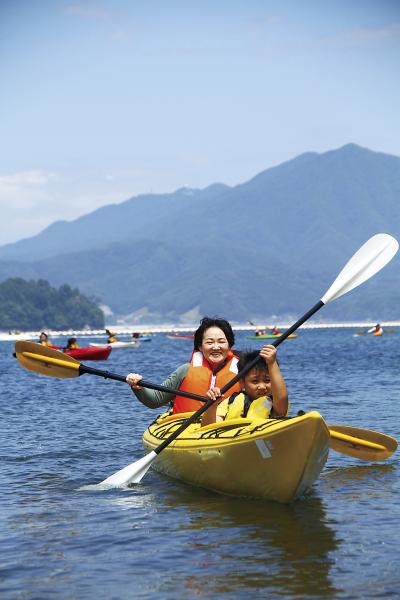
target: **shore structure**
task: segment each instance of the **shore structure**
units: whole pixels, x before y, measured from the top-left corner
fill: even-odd
[[[188,332],[192,333],[198,326],[198,323],[190,325],[167,324],[163,325],[140,325],[140,330],[147,334]],[[299,329],[365,328],[369,328],[374,326],[376,322],[366,321],[359,321],[355,322],[329,323],[305,323]],[[50,337],[76,336],[83,337],[108,337],[104,329],[96,330],[70,330],[56,331],[51,329],[47,330]],[[40,331],[8,332],[4,331],[0,332],[0,341],[33,340],[39,339]],[[255,324],[251,326],[248,324],[232,324],[233,331],[253,331],[258,328],[264,330],[265,326],[265,322],[262,324]],[[111,325],[107,327],[112,329],[116,335],[123,336],[131,336],[132,326],[125,326]],[[382,327],[400,327],[400,321],[380,321]],[[285,330],[293,324],[291,323],[282,323],[279,322],[275,325],[281,330]],[[136,323],[135,328],[139,329]]]

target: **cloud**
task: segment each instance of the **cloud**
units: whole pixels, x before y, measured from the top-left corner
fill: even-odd
[[[54,202],[51,191],[52,184],[58,180],[56,174],[38,169],[34,169],[0,176],[0,201],[2,217],[0,224],[0,244],[4,244],[17,239],[38,233],[42,228],[51,210],[51,206]]]
[[[325,41],[332,44],[343,47],[350,47],[363,46],[391,41],[395,41],[400,40],[400,23],[394,23],[385,27],[379,28],[362,28],[340,33],[336,35],[325,38]]]
[[[25,205],[28,199],[42,193],[46,189],[50,182],[54,181],[57,177],[54,173],[32,169],[33,170],[24,171],[8,175],[0,175],[0,200],[7,200],[18,205],[21,209],[21,205]]]
[[[74,4],[69,4],[64,7],[64,12],[84,18],[97,20],[101,19],[105,19],[109,17],[111,13],[99,5],[94,4],[72,3]]]

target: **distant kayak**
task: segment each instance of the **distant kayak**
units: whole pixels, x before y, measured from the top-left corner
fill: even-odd
[[[246,336],[248,340],[249,339],[255,340],[264,339],[275,339],[281,337],[281,336],[284,332],[280,333],[282,334],[264,334],[257,336]],[[298,335],[296,334],[290,334],[287,339],[294,339],[298,337]]]
[[[172,334],[166,334],[166,337],[169,339],[194,339],[194,334],[187,334],[189,335],[170,333]]]
[[[140,342],[124,342],[116,341],[118,342],[106,343],[90,343],[89,345],[94,347],[103,348],[111,348],[109,349],[118,348],[132,348],[140,346]]]
[[[64,353],[69,355],[78,360],[106,360],[110,354],[113,349],[109,346],[105,347],[101,347],[97,346],[89,347],[72,349],[68,350],[64,350]]]

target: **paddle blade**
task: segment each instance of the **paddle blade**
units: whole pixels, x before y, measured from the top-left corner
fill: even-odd
[[[398,445],[396,440],[390,436],[377,432],[371,430],[348,426],[334,425],[328,425],[331,436],[331,441],[330,445],[333,450],[362,460],[371,461],[379,461],[384,460],[391,456],[396,450]]]
[[[393,237],[387,234],[376,234],[367,241],[353,256],[347,263],[325,294],[320,300],[325,304],[339,297],[363,283],[384,267],[393,257],[396,253],[399,247],[397,240]]]
[[[49,376],[61,378],[74,378],[80,375],[79,369],[80,363],[72,357],[56,350],[37,343],[26,341],[17,341],[15,345],[16,356],[20,364],[27,370]]]
[[[122,487],[132,483],[139,483],[145,475],[154,461],[157,457],[156,452],[152,451],[134,463],[131,464],[118,471],[103,481],[102,481],[100,485],[106,485],[112,487]]]

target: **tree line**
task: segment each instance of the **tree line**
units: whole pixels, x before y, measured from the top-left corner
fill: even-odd
[[[51,287],[48,281],[42,279],[27,281],[21,278],[10,278],[0,284],[0,328],[4,330],[54,329],[56,330],[92,328],[104,329],[104,317],[103,313],[94,300],[90,299],[82,294],[77,288],[73,289],[67,284],[61,285],[59,289]]]

